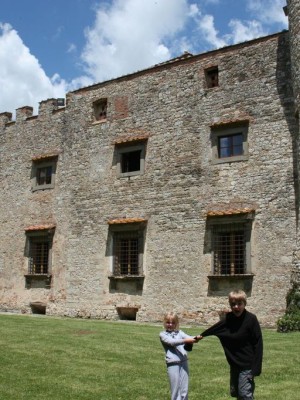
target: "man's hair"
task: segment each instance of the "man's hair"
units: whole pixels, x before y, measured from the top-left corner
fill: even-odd
[[[233,300],[238,301],[242,301],[246,306],[247,302],[247,297],[246,293],[242,290],[233,290],[235,291],[231,291],[228,296],[229,302],[232,302]]]
[[[169,312],[164,315],[163,324],[164,322],[164,326],[166,329],[166,321],[171,320],[174,322],[174,330],[178,330],[179,328],[179,319],[177,314],[173,312]]]

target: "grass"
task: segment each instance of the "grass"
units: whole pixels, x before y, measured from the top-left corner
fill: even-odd
[[[7,400],[99,400],[168,400],[170,396],[163,351],[158,337],[161,327],[130,322],[116,322],[55,318],[39,316],[0,315],[0,399]],[[256,378],[256,400],[287,400],[296,398],[300,373],[299,353],[300,343],[300,332],[281,334],[273,330],[263,330],[264,340],[264,355],[263,374]],[[221,347],[217,338],[209,337],[198,343],[190,354],[190,383],[189,400],[221,400],[229,399],[228,390],[229,369]],[[183,328],[187,333],[196,334],[201,332],[200,328]]]

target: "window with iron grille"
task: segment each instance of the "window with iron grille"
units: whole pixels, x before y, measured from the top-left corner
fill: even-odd
[[[212,162],[215,164],[219,163],[241,161],[248,160],[248,125],[239,123],[235,127],[234,125],[228,126],[224,126],[216,127],[212,128],[211,136],[212,144]]]
[[[53,158],[46,161],[40,162],[42,161],[33,162],[32,173],[32,191],[54,188],[54,185],[56,169],[57,158]]]
[[[52,240],[53,232],[49,232],[47,230],[43,231],[36,231],[27,233],[28,249],[28,275],[43,275],[50,274],[51,266],[51,256]]]
[[[211,231],[213,262],[213,275],[240,275],[249,273],[250,269],[250,225],[248,221],[244,223],[225,223],[212,225]]]
[[[117,159],[118,177],[125,177],[137,175],[140,175],[144,173],[145,155],[145,143],[141,143],[134,145],[119,145],[116,147],[117,155]]]
[[[31,240],[30,245],[29,268],[29,274],[46,274],[48,273],[49,265],[49,243],[48,241],[36,240],[35,241]]]
[[[114,264],[113,271],[114,275],[120,276],[125,275],[142,275],[142,257],[143,239],[143,235],[141,231],[125,231],[123,232],[114,232],[113,236],[114,258]]]
[[[251,271],[250,258],[250,246],[252,219],[252,215],[245,214],[239,217],[235,216],[229,217],[220,217],[209,222],[211,237],[212,263],[213,275],[238,275],[249,274]]]

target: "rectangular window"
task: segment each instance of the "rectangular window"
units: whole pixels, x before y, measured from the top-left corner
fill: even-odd
[[[57,157],[55,157],[44,161],[33,161],[32,170],[32,190],[34,191],[39,190],[50,189],[54,188],[55,177],[56,171]]]
[[[105,121],[107,118],[107,99],[105,98],[106,99],[101,99],[97,101],[96,100],[93,104],[94,117],[95,121]]]
[[[211,240],[212,264],[213,275],[238,275],[249,274],[251,270],[250,265],[250,246],[252,223],[253,216],[251,214],[242,214],[239,216],[218,217],[210,219],[208,222]]]
[[[219,75],[218,68],[217,66],[215,67],[209,68],[205,70],[205,75],[207,88],[213,88],[219,86]]]
[[[144,245],[145,225],[145,221],[143,218],[140,223],[135,219],[136,222],[128,223],[117,221],[117,223],[110,223],[110,233],[109,237],[111,242],[112,256],[112,274],[114,278],[123,277],[139,277],[143,276],[143,259]]]
[[[54,229],[46,229],[38,230],[34,230],[26,232],[27,242],[28,271],[28,275],[49,275],[51,272],[51,256],[52,244]]]
[[[225,136],[220,136],[218,139],[218,150],[219,158],[230,157],[236,156],[243,155],[243,134],[241,133],[237,133],[237,134]]]
[[[141,167],[141,150],[134,150],[136,151],[131,151],[125,152],[120,154],[121,158],[121,173],[136,172],[140,171]]]
[[[224,126],[224,125],[213,127],[211,132],[212,150],[212,162],[215,164],[227,162],[231,162],[242,161],[248,160],[248,124],[242,124],[240,123],[236,125]]]
[[[245,232],[242,226],[238,226],[224,225],[224,226],[215,228],[213,235],[213,249],[214,259],[213,257],[214,274],[219,275],[227,275],[244,274],[247,268],[246,261],[246,247]]]
[[[52,180],[52,165],[48,165],[50,166],[42,167],[37,167],[37,172],[36,181],[38,186],[51,184]]]
[[[49,264],[49,240],[37,239],[35,240],[31,239],[30,243],[29,266],[29,274],[48,274]]]
[[[116,147],[117,155],[117,168],[119,177],[125,177],[137,175],[140,175],[144,173],[145,153],[145,142],[137,145],[124,145]]]
[[[114,236],[114,244],[115,248],[114,255],[114,273],[117,275],[139,275],[139,245],[140,238],[138,232],[124,232],[122,233],[116,233]]]

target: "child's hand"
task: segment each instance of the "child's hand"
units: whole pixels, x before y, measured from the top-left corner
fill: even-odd
[[[194,337],[195,341],[196,344],[198,341],[203,339],[203,336],[199,335],[198,335]]]

